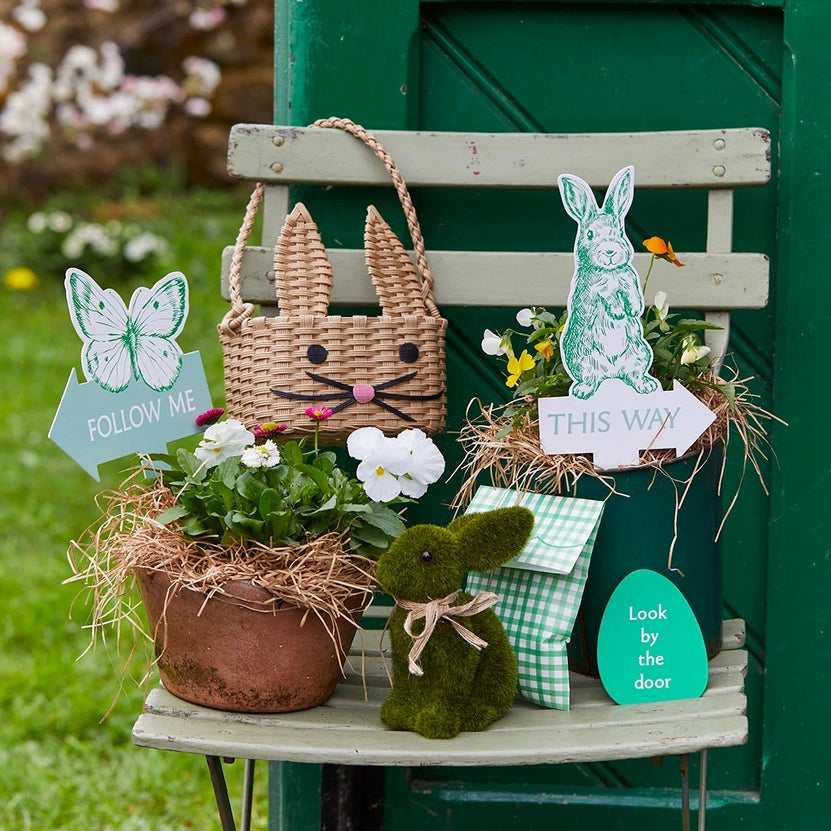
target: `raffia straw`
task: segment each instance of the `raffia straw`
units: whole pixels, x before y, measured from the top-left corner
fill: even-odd
[[[493,486],[538,493],[565,494],[573,492],[580,477],[590,476],[602,482],[609,490],[609,496],[616,493],[612,475],[595,470],[590,456],[584,454],[546,455],[540,446],[538,421],[527,414],[516,423],[504,414],[505,406],[484,405],[473,400],[458,440],[464,450],[464,458],[454,473],[462,475],[462,483],[450,506],[458,513],[468,505],[483,478],[487,478]],[[675,488],[674,535],[668,551],[668,568],[673,571],[672,559],[678,532],[678,514],[694,480],[701,470],[709,454],[720,441],[727,447],[732,434],[737,434],[743,446],[742,474],[716,534],[717,540],[727,519],[736,503],[746,470],[750,467],[755,471],[763,489],[768,494],[759,460],[767,460],[766,450],[770,445],[765,424],[772,421],[786,423],[758,405],[748,386],[752,378],[739,378],[735,374],[727,381],[710,378],[715,384],[732,384],[736,394],[732,401],[719,390],[703,386],[690,391],[717,416],[713,422],[687,452],[697,457],[691,474],[687,479],[675,480],[666,466],[677,458],[673,449],[650,449],[641,453],[637,468],[652,468],[656,475],[668,476]],[[726,456],[725,452],[719,477],[718,492],[722,492]],[[470,413],[477,406],[479,413]]]
[[[222,544],[187,539],[173,526],[162,525],[155,518],[176,499],[160,478],[151,488],[139,483],[140,470],[119,490],[101,493],[98,503],[103,513],[99,522],[69,544],[68,557],[73,574],[65,583],[81,583],[85,588],[75,600],[86,599],[90,604],[90,642],[84,654],[100,642],[107,648],[107,631],[113,631],[118,645],[122,627],[129,626],[135,637],[122,673],[122,683],[139,641],[145,640],[150,656],[154,638],[146,629],[134,589],[136,573],[141,570],[165,572],[171,581],[160,624],[163,628],[164,614],[172,596],[186,588],[204,594],[204,604],[214,598],[232,597],[222,588],[227,581],[245,580],[268,591],[270,596],[265,602],[245,601],[244,605],[253,611],[274,615],[283,603],[302,607],[319,618],[337,646],[341,646],[335,622],[339,618],[354,623],[346,601],[356,593],[363,593],[368,601],[374,586],[374,562],[345,549],[345,532],[328,534],[291,547],[271,547],[249,540]],[[139,684],[146,683],[157,657],[148,660],[147,672]]]

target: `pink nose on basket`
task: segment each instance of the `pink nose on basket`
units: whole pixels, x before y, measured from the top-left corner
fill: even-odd
[[[359,403],[366,403],[372,400],[375,396],[375,390],[373,386],[368,384],[357,384],[353,386],[352,391],[353,398]]]

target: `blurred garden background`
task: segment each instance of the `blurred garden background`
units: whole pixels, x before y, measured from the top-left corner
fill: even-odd
[[[95,494],[120,483],[130,459],[103,465],[97,483],[46,437],[72,366],[80,372],[80,342],[69,321],[63,284],[66,267],[77,266],[127,299],[138,285],[151,285],[171,270],[185,273],[191,290],[190,317],[179,342],[184,351],[200,350],[215,403],[222,403],[222,369],[215,327],[227,307],[219,295],[220,250],[234,240],[248,192],[225,173],[225,148],[231,123],[272,121],[272,0],[0,0],[0,301],[3,319],[0,354],[3,475],[0,496],[0,770],[0,829],[125,829],[219,829],[209,778],[203,757],[161,753],[132,747],[129,731],[142,706],[143,691],[128,677],[141,675],[138,661],[121,677],[131,640],[111,637],[108,647],[80,657],[89,644],[87,601],[78,584],[68,584],[67,545],[96,519]],[[257,782],[253,828],[267,827],[266,788]],[[242,763],[227,767],[232,800],[239,803]]]

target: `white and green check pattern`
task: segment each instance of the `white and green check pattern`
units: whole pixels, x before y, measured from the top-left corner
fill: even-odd
[[[479,487],[467,510],[469,514],[517,504],[525,506],[535,514],[536,522],[530,539],[520,556],[500,569],[484,573],[472,572],[467,576],[466,587],[468,592],[494,591],[500,599],[493,609],[500,618],[517,654],[519,669],[519,691],[523,698],[547,707],[568,710],[570,701],[567,644],[574,626],[588,573],[590,559],[603,509],[603,501],[551,496],[490,487]]]

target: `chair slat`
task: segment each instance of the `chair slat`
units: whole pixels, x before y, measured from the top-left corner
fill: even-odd
[[[546,305],[553,308],[565,306],[574,265],[572,252],[506,252],[430,251],[428,257],[436,282],[436,301],[441,306],[501,306]],[[647,302],[651,302],[656,291],[666,291],[673,307],[679,309],[719,310],[764,308],[768,300],[768,258],[763,254],[741,253],[716,254],[692,253],[682,256],[687,265],[682,271],[674,269],[655,269],[649,281]],[[378,305],[367,274],[363,250],[327,250],[335,272],[332,304]],[[266,305],[276,305],[275,289],[271,282],[273,253],[267,247],[251,246],[246,249],[241,278],[242,295],[246,301]],[[226,248],[223,257],[223,297],[229,298],[227,278],[232,248]],[[648,266],[649,254],[637,254],[634,263],[639,273],[644,274]]]
[[[605,188],[617,170],[629,164],[635,165],[638,188],[727,188],[764,185],[770,178],[770,135],[761,127],[665,132],[597,134],[469,133],[378,131],[374,133],[397,162],[406,181],[411,186],[555,188],[558,174],[567,172],[579,175],[593,186]],[[387,173],[369,149],[349,135],[338,130],[243,124],[233,126],[229,143],[228,168],[233,177],[273,183],[388,185]]]

